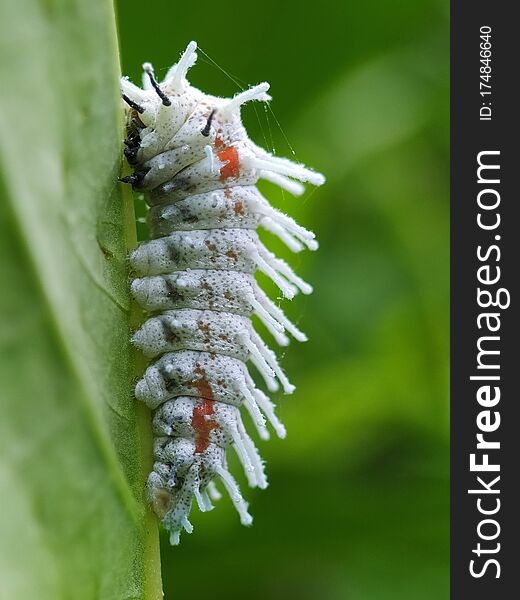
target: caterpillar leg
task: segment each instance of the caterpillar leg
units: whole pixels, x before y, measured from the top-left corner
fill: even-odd
[[[261,289],[257,285],[256,292],[256,296],[257,300],[270,315],[283,325],[283,326],[297,341],[304,342],[309,338],[302,332],[288,319],[280,308],[273,303]]]
[[[253,466],[256,477],[257,486],[261,489],[265,489],[267,486],[267,481],[262,460],[254,443],[245,430],[243,423],[240,420],[237,424],[239,434],[242,438],[245,449]]]
[[[260,438],[265,440],[269,439],[269,433],[266,427],[264,418],[253,395],[247,385],[245,383],[240,385],[241,392],[243,393],[244,399],[244,406],[250,415],[254,423]]]
[[[297,288],[284,278],[279,273],[260,253],[256,248],[251,254],[257,265],[258,269],[268,277],[276,284],[287,299],[293,299],[297,292]]]
[[[251,361],[255,366],[263,377],[266,384],[271,391],[276,391],[278,387],[274,379],[275,372],[268,363],[256,344],[251,339],[251,333],[244,333],[240,335],[240,340],[248,351],[250,356],[249,357]]]
[[[210,481],[207,486],[207,491],[209,496],[212,500],[217,501],[221,499],[222,495],[218,490],[214,481]]]
[[[273,427],[279,438],[284,439],[286,436],[286,430],[284,425],[280,421],[276,415],[274,411],[274,405],[266,395],[261,391],[256,389],[254,393],[256,399],[259,407],[260,407]]]
[[[227,469],[219,467],[216,472],[222,481],[240,517],[240,520],[243,525],[251,525],[253,520],[247,509],[248,507],[240,492],[239,488],[234,479]]]
[[[303,244],[294,237],[286,231],[286,229],[272,219],[268,217],[264,217],[261,221],[262,226],[268,231],[272,233],[277,236],[280,240],[284,242],[288,248],[297,253],[303,250]]]
[[[253,464],[244,440],[239,431],[238,424],[229,428],[229,432],[233,440],[233,444],[240,461],[244,467],[244,471],[250,487],[257,487],[258,483],[257,472]]]
[[[302,184],[287,177],[269,170],[260,170],[260,178],[275,184],[284,189],[290,193],[295,196],[300,196],[305,192],[305,188]]]
[[[292,284],[302,291],[302,293],[307,295],[312,293],[312,286],[296,275],[286,262],[281,259],[277,258],[262,245],[258,245],[260,246],[258,250],[260,257],[269,267],[287,279]]]
[[[204,489],[199,490],[199,492],[201,500],[205,507],[203,511],[201,512],[208,512],[214,509],[214,507],[211,501],[210,496],[208,493],[207,487]]]
[[[251,345],[255,347],[257,352],[273,371],[281,383],[285,393],[290,394],[294,392],[295,388],[289,381],[285,374],[279,365],[275,355],[273,351],[269,349],[257,333],[253,331],[251,333]]]
[[[256,314],[264,324],[269,331],[273,336],[280,346],[286,346],[290,343],[288,337],[283,333],[284,329],[283,325],[278,321],[273,318],[273,317],[255,297],[251,294],[248,298]]]

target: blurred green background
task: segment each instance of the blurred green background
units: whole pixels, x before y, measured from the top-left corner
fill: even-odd
[[[266,241],[316,287],[314,294],[284,307],[311,338],[307,345],[292,344],[282,362],[298,389],[293,396],[275,398],[288,431],[287,440],[258,444],[267,463],[270,486],[266,492],[250,491],[239,477],[256,522],[250,530],[241,527],[229,500],[223,499],[211,514],[193,514],[194,535],[183,535],[181,547],[172,548],[162,539],[165,598],[379,600],[448,598],[449,539],[448,366],[448,84],[448,2],[433,0],[343,2],[296,0],[286,2],[232,3],[119,0],[118,16],[123,72],[138,83],[142,61],[152,61],[159,76],[174,62],[191,38],[204,50],[189,76],[192,83],[209,93],[230,96],[243,86],[266,80],[271,83],[272,113],[261,105],[246,107],[242,113],[253,140],[283,156],[292,156],[326,174],[327,186],[295,199],[266,183],[261,189],[271,201],[318,234],[320,251],[294,257],[272,239]],[[227,76],[204,53],[231,75]]]

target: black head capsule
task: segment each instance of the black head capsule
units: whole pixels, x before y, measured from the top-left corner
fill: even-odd
[[[171,106],[171,101],[165,93],[161,90],[159,85],[154,75],[154,71],[152,65],[149,63],[144,63],[143,66],[144,71],[146,72],[150,80],[152,86],[157,94],[160,98],[164,106]]]
[[[202,129],[201,134],[206,137],[208,137],[210,132],[212,121],[216,112],[216,109],[213,109],[210,113],[208,117],[207,122],[204,128]]]

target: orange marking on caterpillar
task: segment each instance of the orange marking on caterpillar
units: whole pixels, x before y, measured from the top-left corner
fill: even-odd
[[[199,454],[204,452],[207,448],[209,444],[209,437],[212,430],[219,428],[218,422],[211,418],[207,418],[214,414],[214,408],[213,391],[205,376],[206,374],[203,368],[198,363],[194,372],[201,376],[194,384],[198,392],[201,399],[199,404],[193,410],[191,423],[196,433],[196,444],[195,453]]]
[[[218,153],[219,160],[226,163],[221,167],[220,172],[220,180],[224,181],[229,178],[239,179],[238,178],[240,175],[240,169],[238,151],[234,147],[230,147]]]
[[[209,445],[209,437],[212,430],[220,428],[218,424],[213,418],[207,418],[214,414],[214,400],[202,399],[198,405],[193,410],[192,419],[191,423],[196,433],[196,442],[195,453],[199,454],[204,452]]]

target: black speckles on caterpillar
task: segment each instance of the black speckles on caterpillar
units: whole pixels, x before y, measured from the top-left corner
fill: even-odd
[[[152,314],[133,336],[133,343],[153,360],[134,389],[136,397],[153,410],[154,466],[148,480],[148,499],[170,535],[171,544],[178,544],[181,530],[193,531],[188,518],[194,498],[202,512],[213,508],[211,501],[221,497],[214,483],[219,480],[228,492],[245,526],[253,522],[238,486],[227,468],[226,451],[233,446],[252,487],[266,488],[267,484],[263,463],[241,420],[241,407],[249,413],[262,440],[268,438],[266,418],[279,437],[285,437],[285,429],[275,414],[273,402],[256,386],[245,364],[249,360],[261,374],[268,389],[274,391],[280,383],[286,394],[294,390],[273,353],[255,331],[249,318],[256,313],[280,346],[289,344],[289,335],[302,342],[307,338],[259,288],[253,274],[259,270],[273,280],[285,297],[291,299],[299,291],[308,294],[313,289],[261,243],[255,231],[259,226],[278,236],[291,250],[317,249],[316,237],[289,217],[272,207],[255,186],[259,179],[267,179],[295,195],[303,193],[302,181],[321,186],[324,176],[291,161],[271,155],[250,141],[240,119],[240,106],[249,101],[270,101],[265,82],[227,99],[210,96],[189,85],[185,76],[196,60],[196,44],[192,42],[159,85],[150,64],[144,64],[144,90],[122,79],[123,99],[128,107],[127,132],[125,155],[135,172],[121,180],[144,192],[149,208],[148,219],[152,240],[141,244],[130,256],[131,271],[137,276],[130,287],[138,305]]]

